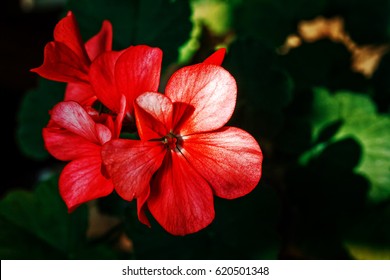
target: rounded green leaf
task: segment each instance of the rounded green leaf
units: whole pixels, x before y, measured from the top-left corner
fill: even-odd
[[[18,190],[11,192],[0,201],[0,218],[9,223],[10,227],[15,228],[18,235],[30,236],[42,243],[53,251],[69,257],[80,248],[81,244],[85,243],[87,227],[87,210],[85,206],[82,206],[71,214],[69,214],[65,205],[59,194],[57,184],[58,176],[52,176],[49,180],[40,182],[34,191]],[[29,251],[30,245],[26,244],[25,253]],[[2,228],[0,232],[4,233]],[[27,260],[30,257],[26,256]]]
[[[305,164],[312,158],[316,156],[331,144],[350,137],[359,143],[362,149],[361,159],[355,168],[355,172],[365,176],[371,181],[371,187],[369,193],[369,197],[371,201],[376,202],[381,201],[390,197],[390,141],[390,115],[382,114],[377,113],[376,107],[370,97],[364,94],[339,91],[332,94],[322,88],[317,88],[314,93],[312,112],[309,117],[311,122],[313,131],[312,136],[313,143],[317,141],[324,129],[331,124],[337,121],[342,122],[337,131],[328,141],[316,145],[309,151],[301,156],[301,163]],[[340,162],[345,159],[339,158]]]
[[[17,142],[22,152],[27,156],[33,159],[40,160],[48,159],[49,155],[44,146],[42,135],[42,130],[47,124],[49,120],[49,110],[57,103],[63,99],[65,88],[65,84],[51,81],[41,78],[37,87],[27,92],[26,93],[21,103],[18,113]]]

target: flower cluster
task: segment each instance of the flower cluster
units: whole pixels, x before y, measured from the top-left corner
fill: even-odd
[[[238,128],[225,126],[233,114],[237,92],[236,80],[221,65],[225,55],[225,49],[218,50],[204,61],[197,64],[183,67],[175,72],[167,82],[164,93],[159,93],[162,53],[161,49],[144,45],[131,46],[121,51],[112,50],[112,27],[109,21],[104,21],[100,31],[86,42],[82,41],[74,14],[70,12],[55,26],[54,39],[45,46],[43,64],[32,71],[47,79],[67,83],[64,99],[50,110],[50,120],[43,132],[45,146],[51,155],[67,164],[62,171],[59,180],[60,193],[70,212],[87,201],[110,195],[114,190],[126,201],[136,200],[139,221],[150,226],[146,213],[147,210],[165,230],[174,235],[184,235],[196,232],[208,226],[214,218],[214,208],[213,195],[230,200],[252,192],[260,180],[262,168],[262,152],[256,140],[248,133]],[[124,136],[136,132],[138,141]]]

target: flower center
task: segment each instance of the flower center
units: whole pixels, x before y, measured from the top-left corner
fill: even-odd
[[[177,146],[178,139],[174,134],[170,133],[164,137],[163,140],[162,139],[164,145],[172,150],[174,150],[178,147]]]

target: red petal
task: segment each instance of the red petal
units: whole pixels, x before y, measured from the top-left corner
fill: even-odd
[[[117,139],[109,141],[103,146],[102,153],[103,161],[111,177],[117,192],[123,199],[130,201],[134,198],[138,198],[146,192],[149,187],[149,183],[152,176],[160,166],[166,152],[165,147],[159,142],[147,142],[132,140]]]
[[[42,65],[36,68],[30,70],[37,73],[44,78],[56,81],[63,82],[84,82],[88,83],[88,65],[81,61],[79,57],[68,47],[64,44],[59,42],[51,42],[46,45],[44,51],[44,61]]]
[[[182,126],[186,124],[186,121],[190,118],[193,113],[195,109],[193,106],[185,103],[179,102],[174,102],[173,105],[172,124],[175,124],[172,128],[172,133],[173,131],[176,135],[180,131]]]
[[[163,163],[156,176],[151,187],[151,192],[147,202],[148,208],[154,217],[166,231],[174,235],[184,235],[196,232],[204,228],[210,224],[214,218],[213,194],[210,187],[206,181],[192,168],[181,154],[174,152],[168,152]]]
[[[83,64],[88,65],[91,63],[87,55],[81,36],[75,16],[72,12],[68,12],[67,16],[60,20],[57,24],[54,30],[54,39],[56,42],[60,42],[64,44],[72,50],[79,58]]]
[[[217,131],[201,134],[196,134],[184,137],[183,139],[181,151],[190,164],[207,180],[214,190],[217,196],[224,198],[231,199],[245,195],[254,189],[259,182],[262,172],[262,161],[263,157],[259,146],[255,139],[248,133],[240,129],[232,127],[226,127]]]
[[[207,58],[203,61],[203,63],[217,65],[219,66],[222,65],[226,52],[226,48],[220,48]]]
[[[73,161],[66,165],[60,176],[59,183],[59,187],[60,193],[70,212],[76,208],[81,204],[94,199],[106,196],[113,191],[113,186],[111,180],[103,176],[101,171],[102,169],[102,165],[100,153],[94,157],[88,157],[76,160]]]
[[[166,136],[171,128],[172,122],[172,111],[173,107],[172,103],[169,98],[159,93],[153,93],[149,92],[141,95],[136,99],[134,103],[136,118],[136,122],[138,130],[139,135],[142,140],[147,140],[160,138]]]
[[[147,208],[147,204],[146,203],[150,193],[150,187],[148,188],[146,188],[145,192],[140,195],[137,199],[137,212],[139,221],[148,226],[151,227],[150,223],[147,217],[145,212]]]
[[[101,146],[93,143],[80,136],[66,130],[58,128],[52,127],[47,127],[43,129],[43,136],[45,147],[51,155],[60,160],[64,161],[68,161],[83,157],[91,156],[96,155],[96,150],[101,150]]]
[[[106,51],[110,51],[112,48],[112,40],[113,36],[112,27],[111,23],[109,21],[105,20],[102,25],[101,30],[94,36],[87,41],[85,45],[86,49],[86,50],[91,61],[92,61],[99,55]]]
[[[126,104],[126,100],[125,96],[122,95],[121,97],[120,104],[120,111],[119,111],[115,120],[114,131],[114,138],[119,138],[122,127],[123,120],[125,115]]]
[[[234,110],[236,99],[237,89],[235,80],[226,70],[219,66],[203,63],[195,65],[181,68],[173,74],[168,83],[165,91],[167,96],[174,102],[181,102],[193,106],[195,110],[180,130],[180,134],[183,135],[199,132],[204,132],[217,129],[223,126],[230,118]]]
[[[111,51],[102,54],[94,60],[90,67],[89,78],[91,85],[99,100],[107,107],[111,110],[117,113],[120,111],[121,103],[121,94],[117,90],[115,82],[114,72],[115,64],[117,60],[121,53],[116,51]]]
[[[74,101],[79,103],[80,105],[85,106],[91,106],[97,99],[97,98],[92,88],[89,84],[85,83],[68,83],[66,89],[65,94],[64,101]]]
[[[112,139],[112,134],[109,128],[102,124],[96,124],[96,132],[101,144],[103,144],[102,145]]]
[[[145,92],[157,92],[160,80],[160,76],[162,57],[162,51],[158,48],[154,48],[143,45],[139,45],[137,46],[132,46],[125,50],[121,56],[119,57],[115,67],[115,77],[119,92],[126,96],[128,108],[127,107],[127,112],[131,114],[133,113],[133,101],[141,94]]]
[[[96,133],[95,123],[85,110],[77,103],[73,101],[66,101],[58,103],[52,110],[51,115],[51,120],[55,122],[59,126],[71,132],[84,138],[93,143],[100,144],[99,140]]]

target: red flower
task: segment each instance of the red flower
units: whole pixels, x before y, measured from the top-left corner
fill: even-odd
[[[182,68],[174,73],[168,82],[164,94],[152,92],[145,93],[136,98],[134,104],[137,127],[141,140],[115,139],[105,143],[102,150],[102,157],[118,194],[126,200],[137,199],[138,214],[139,220],[149,226],[149,222],[143,210],[147,208],[158,222],[170,233],[176,235],[183,235],[196,232],[210,224],[214,217],[213,195],[228,199],[240,197],[252,191],[260,180],[262,167],[262,153],[256,140],[248,133],[238,128],[225,126],[233,113],[236,101],[236,83],[233,77],[222,67],[215,65],[222,63],[224,50],[203,63]]]
[[[125,104],[124,98],[122,98],[122,113],[117,116],[114,123],[112,116],[105,114],[100,115],[93,108],[88,111],[79,104],[73,101],[66,101],[58,103],[51,111],[51,118],[49,124],[43,130],[43,136],[46,149],[56,158],[63,161],[70,161],[64,168],[61,173],[59,181],[59,185],[60,193],[70,212],[83,203],[110,194],[113,190],[113,185],[102,163],[101,152],[102,145],[108,141],[119,137]]]
[[[100,102],[112,111],[117,113],[120,109],[121,105],[121,95],[125,96],[127,107],[125,111],[128,117],[133,118],[133,103],[136,97],[145,92],[158,90],[160,79],[162,56],[162,52],[159,48],[155,48],[144,45],[132,46],[122,51],[112,51],[106,52],[98,57],[91,65],[89,76],[90,82]]]
[[[93,60],[101,54],[112,49],[112,27],[110,22],[105,20],[102,25],[101,30],[84,44],[73,12],[68,12],[67,16],[60,20],[55,27],[54,32],[54,40],[46,44],[44,52],[44,62],[40,67],[30,70],[45,78],[56,81],[68,83],[64,100],[73,100],[85,105],[90,105],[97,99],[89,84],[89,68]]]

